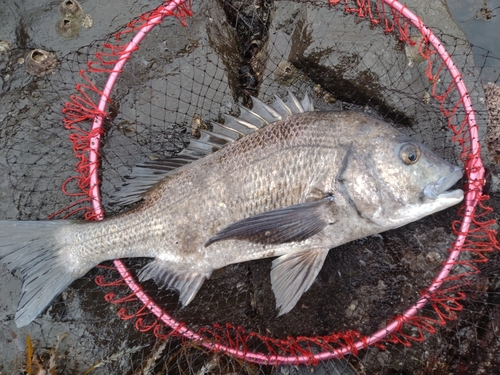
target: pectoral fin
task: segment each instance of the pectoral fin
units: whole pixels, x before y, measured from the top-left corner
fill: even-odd
[[[316,278],[323,264],[328,253],[328,249],[322,248],[317,248],[306,251],[284,255],[274,260],[272,264],[271,277],[272,287],[276,300],[276,306],[279,310],[278,317],[292,310],[304,292],[308,290]]]
[[[139,280],[142,281],[150,279],[153,279],[159,287],[163,288],[176,290],[179,294],[179,299],[184,307],[191,302],[203,284],[205,280],[209,278],[212,272],[203,272],[181,271],[176,270],[174,265],[168,262],[156,259],[145,266],[139,273]]]
[[[234,239],[247,240],[251,242],[266,244],[280,244],[295,241],[302,241],[318,233],[328,225],[333,223],[331,212],[333,200],[333,196],[328,196],[320,200],[299,204],[259,214],[239,221],[230,225],[216,234],[206,242],[205,247],[215,242],[230,239]]]

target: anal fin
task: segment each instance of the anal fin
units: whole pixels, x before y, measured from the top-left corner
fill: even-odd
[[[308,290],[316,278],[322,267],[328,253],[328,249],[322,248],[314,248],[309,250],[285,255],[274,260],[272,264],[271,277],[272,287],[276,300],[276,306],[279,310],[278,316],[285,314],[292,310],[304,292]]]
[[[179,266],[170,262],[155,259],[155,260],[146,265],[139,273],[139,280],[142,281],[150,279],[153,279],[159,287],[163,288],[176,290],[179,294],[179,299],[183,306],[188,305],[194,298],[206,279],[210,278],[211,272],[202,272],[182,270],[180,271],[175,269]]]

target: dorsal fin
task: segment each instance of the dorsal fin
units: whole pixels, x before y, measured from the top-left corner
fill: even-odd
[[[253,104],[252,110],[240,106],[240,117],[235,117],[224,114],[225,124],[213,123],[212,131],[200,130],[200,138],[191,140],[188,146],[175,157],[146,162],[142,164],[138,164],[126,178],[126,182],[112,195],[113,204],[126,205],[131,204],[141,200],[146,192],[159,181],[176,173],[179,168],[218,150],[227,144],[239,139],[263,127],[292,115],[309,111],[314,111],[313,105],[307,94],[300,101],[289,91],[286,103],[277,96],[275,101],[269,106],[255,97],[251,97]]]

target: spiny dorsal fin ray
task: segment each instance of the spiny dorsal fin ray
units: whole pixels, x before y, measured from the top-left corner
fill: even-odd
[[[288,107],[286,103],[280,98],[276,95],[275,96],[275,101],[271,106],[280,114],[282,118],[285,118],[290,116],[293,114],[292,109]]]
[[[305,111],[300,101],[293,95],[289,95],[287,100],[285,104],[293,113],[304,113]]]
[[[216,134],[231,140],[234,141],[242,137],[242,134],[224,125],[217,123],[213,122],[212,125],[212,133]]]
[[[224,115],[225,123],[224,125],[229,128],[231,128],[242,133],[242,134],[247,135],[259,129],[259,127],[252,124],[239,118],[234,117],[229,115]]]
[[[308,95],[306,94],[302,100],[301,103],[301,105],[305,112],[310,112],[314,111],[314,107],[313,103],[310,99]]]
[[[264,119],[270,124],[273,123],[282,119],[282,116],[272,107],[264,103],[258,99],[254,97],[251,97],[253,104],[252,111],[256,113]]]
[[[252,124],[259,128],[269,125],[269,122],[267,121],[261,116],[257,113],[245,107],[241,106],[240,107],[240,114],[239,118]]]
[[[148,190],[159,181],[176,173],[178,169],[192,162],[218,150],[230,143],[261,128],[291,115],[314,110],[307,93],[301,102],[290,92],[286,103],[277,96],[274,104],[268,105],[256,98],[252,97],[253,106],[252,110],[240,106],[240,117],[224,115],[225,124],[213,123],[213,130],[209,131],[200,129],[201,138],[191,140],[188,146],[179,153],[176,157],[138,164],[126,178],[127,180],[112,196],[113,204],[127,205],[140,201]]]

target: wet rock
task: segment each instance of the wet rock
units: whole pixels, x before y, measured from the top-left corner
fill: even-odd
[[[465,0],[459,1],[447,0],[447,5],[450,12],[460,27],[466,35],[468,40],[474,47],[474,59],[481,75],[482,83],[494,82],[499,80],[500,58],[500,43],[498,43],[498,30],[500,30],[500,9],[498,0],[487,1],[473,0]]]
[[[489,83],[484,86],[485,98],[488,112],[487,133],[486,143],[489,151],[495,163],[500,164],[500,87],[493,83]]]

